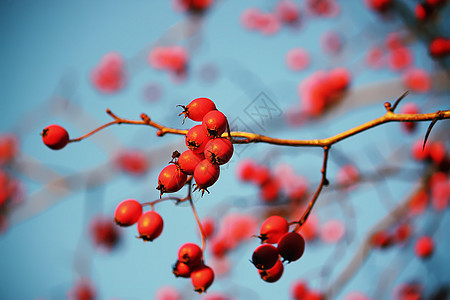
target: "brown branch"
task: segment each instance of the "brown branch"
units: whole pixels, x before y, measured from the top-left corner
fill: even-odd
[[[387,112],[381,117],[377,118],[345,131],[330,137],[322,139],[303,140],[289,139],[280,139],[248,132],[235,131],[224,133],[223,136],[231,135],[231,137],[242,139],[233,139],[232,142],[236,144],[261,143],[265,143],[277,145],[300,147],[300,146],[321,147],[323,148],[331,145],[362,132],[380,125],[391,122],[410,122],[431,121],[437,119],[450,119],[450,110],[438,111],[436,113],[416,114],[398,114],[393,112],[389,103],[386,107]],[[111,115],[115,120],[104,125],[78,138],[70,140],[71,142],[80,141],[104,128],[114,124],[123,124],[146,125],[158,129],[158,137],[168,133],[181,135],[185,135],[188,130],[178,129],[167,127],[153,121],[145,114],[141,114],[142,121],[119,118],[108,109],[107,113]]]

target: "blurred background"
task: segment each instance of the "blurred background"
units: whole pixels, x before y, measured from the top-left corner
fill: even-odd
[[[142,203],[158,199],[157,178],[175,150],[186,150],[183,135],[157,136],[155,127],[122,124],[112,126],[56,152],[44,146],[40,133],[49,124],[60,124],[75,139],[112,120],[107,108],[121,118],[140,121],[140,113],[147,113],[153,121],[168,127],[188,129],[197,124],[189,119],[183,124],[180,107],[199,97],[209,97],[228,118],[232,130],[247,131],[274,137],[296,139],[327,138],[385,114],[384,102],[394,103],[407,89],[409,93],[395,111],[402,113],[428,113],[449,109],[450,10],[447,1],[333,1],[329,0],[203,1],[16,1],[0,1],[0,65],[2,117],[0,121],[0,203],[1,299],[386,299],[450,299],[449,264],[450,237],[446,230],[450,224],[448,202],[450,193],[449,164],[449,121],[443,120],[435,123],[424,152],[420,151],[429,122],[410,124],[390,123],[368,130],[332,146],[327,171],[330,184],[323,190],[302,232],[307,244],[302,259],[285,265],[283,275],[276,283],[266,283],[249,260],[258,244],[259,225],[270,215],[280,215],[291,221],[298,220],[320,182],[323,152],[318,148],[277,146],[265,144],[235,145],[233,159],[221,168],[220,178],[203,197],[197,191],[192,195],[200,218],[214,228],[206,244],[205,262],[215,270],[216,278],[206,294],[196,294],[189,279],[177,278],[171,273],[180,246],[185,242],[202,243],[190,205],[159,202],[154,209],[164,218],[164,231],[151,243],[137,239],[136,225],[124,229],[113,224],[114,209],[122,200],[132,198]],[[174,196],[185,197],[185,188]],[[87,295],[76,294],[84,288]]]

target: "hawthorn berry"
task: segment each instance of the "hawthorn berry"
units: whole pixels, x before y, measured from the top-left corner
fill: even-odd
[[[197,245],[193,243],[185,243],[179,248],[178,253],[178,260],[181,262],[186,264],[191,267],[196,266],[202,263],[203,253],[200,247]]]
[[[209,141],[206,145],[204,151],[204,155],[206,159],[210,162],[214,164],[222,165],[228,162],[231,158],[233,154],[234,150],[233,145],[229,139],[225,138],[216,138]]]
[[[189,175],[193,174],[195,169],[199,162],[201,162],[204,158],[204,157],[203,153],[196,153],[189,149],[185,151],[178,157],[177,163],[181,171]]]
[[[211,111],[216,109],[216,107],[214,103],[211,99],[203,97],[199,98],[197,98],[191,101],[187,106],[179,105],[180,106],[185,110],[178,115],[180,116],[184,113],[184,117],[183,121],[187,118],[188,118],[194,121],[198,121],[201,122],[206,114]]]
[[[216,182],[219,177],[220,173],[220,169],[218,165],[210,163],[206,158],[197,165],[195,169],[193,174],[196,185],[196,189],[202,190],[204,192],[207,188],[211,186]]]
[[[156,189],[160,190],[160,194],[177,192],[179,190],[183,187],[187,180],[187,175],[183,172],[182,172],[178,166],[174,164],[170,164],[163,169],[160,174],[158,178],[158,185]]]
[[[73,288],[69,291],[67,296],[69,300],[94,300],[96,297],[96,292],[94,287],[92,283],[89,279],[85,278],[80,278],[77,282]]]
[[[259,273],[261,277],[264,281],[272,283],[278,281],[281,277],[283,273],[284,269],[283,263],[278,259],[274,266],[272,268],[265,270],[258,270]]]
[[[431,256],[433,254],[434,250],[434,242],[431,236],[421,236],[416,242],[414,246],[414,250],[416,255],[420,258],[427,258]]]
[[[305,241],[303,237],[299,234],[295,232],[290,232],[283,235],[278,242],[277,249],[284,261],[292,262],[297,260],[303,255],[305,247]]]
[[[402,106],[402,107],[400,112],[404,114],[417,114],[420,112],[418,107],[417,104],[416,104],[412,102],[409,102]],[[417,123],[415,122],[402,122],[401,125],[403,129],[406,133],[413,133],[417,126]]]
[[[254,252],[253,253],[251,262],[254,264],[257,269],[262,270],[267,270],[273,267],[279,259],[279,254],[277,248],[270,244],[263,244],[256,248]]]
[[[42,132],[41,133],[42,138],[45,145],[54,150],[58,150],[64,148],[69,142],[69,135],[67,131],[62,127],[58,125],[54,124],[53,124],[44,128]]]
[[[142,205],[137,201],[133,199],[128,199],[123,201],[116,207],[115,212],[115,221],[117,225],[125,227],[130,226],[136,223],[139,219],[142,214]]]
[[[163,229],[164,222],[160,215],[154,211],[147,211],[141,215],[138,221],[137,227],[139,235],[139,237],[145,241],[152,241],[160,235]]]
[[[191,280],[192,283],[196,292],[201,293],[206,292],[206,291],[213,282],[214,280],[214,271],[208,266],[204,265],[192,271],[190,276]]]
[[[187,147],[195,153],[198,154],[200,153],[203,154],[205,146],[209,142],[210,138],[202,125],[197,125],[193,127],[187,132],[187,133],[185,137],[185,142]]]
[[[116,246],[120,239],[120,235],[117,228],[114,224],[110,218],[106,218],[102,216],[98,216],[93,219],[90,225],[91,234],[94,244],[98,247],[106,250],[110,250]]]
[[[279,239],[285,234],[289,231],[289,225],[286,219],[280,216],[274,215],[266,219],[262,224],[260,229],[260,233],[259,237],[263,243],[275,244],[278,243]]]
[[[227,119],[223,113],[217,110],[215,110],[208,112],[204,117],[202,121],[202,122],[204,129],[208,136],[213,137],[217,137],[224,133],[227,128],[228,123]]]
[[[177,262],[173,265],[172,269],[172,273],[176,276],[174,277],[181,277],[186,278],[190,277],[191,273],[191,269],[186,263],[180,262],[178,259]]]
[[[429,52],[433,57],[440,58],[444,57],[450,54],[450,39],[441,37],[436,37],[438,38],[433,39],[430,44],[429,47]]]

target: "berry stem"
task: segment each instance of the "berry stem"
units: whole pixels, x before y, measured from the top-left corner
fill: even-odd
[[[330,147],[326,146],[322,149],[324,150],[323,165],[321,170],[322,176],[321,181],[312,199],[309,203],[307,208],[300,219],[295,223],[299,223],[298,224],[294,230],[294,231],[298,231],[301,227],[306,221],[311,212],[312,209],[323,187],[324,186],[329,184],[328,179],[327,181],[326,175],[328,156],[329,151]]]

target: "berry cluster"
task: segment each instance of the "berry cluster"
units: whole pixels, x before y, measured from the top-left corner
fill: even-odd
[[[120,226],[127,227],[133,225],[137,223],[137,229],[139,234],[138,238],[140,238],[144,241],[152,241],[159,236],[162,232],[164,224],[162,217],[156,212],[152,210],[152,211],[143,212],[142,205],[137,201],[133,199],[128,199],[123,201],[116,207],[115,214],[115,222]]]
[[[278,32],[282,24],[290,25],[294,25],[298,23],[300,18],[300,14],[298,5],[294,2],[290,0],[284,0],[277,3],[274,11],[266,13],[255,7],[246,9],[241,16],[241,22],[244,27],[249,30],[254,30],[266,35],[270,35],[274,34]]]
[[[188,118],[194,121],[201,121],[202,124],[193,126],[185,136],[185,141],[186,145],[189,149],[180,154],[176,150],[172,156],[174,160],[160,172],[157,189],[159,190],[161,195],[165,193],[172,193],[178,191],[184,186],[188,179],[187,175],[192,175],[195,181],[195,190],[202,190],[202,195],[211,186],[216,182],[220,174],[220,165],[226,164],[232,157],[234,150],[232,142],[227,138],[220,136],[228,129],[228,121],[224,114],[217,110],[214,102],[207,98],[197,98],[192,101],[186,106],[182,106],[184,110],[180,115],[184,114],[184,119]]]
[[[178,258],[176,262],[173,267],[173,274],[177,277],[190,278],[195,291],[201,293],[205,292],[208,288],[213,283],[214,279],[214,272],[211,267],[204,264],[203,256],[203,252],[201,248],[197,245],[193,243],[185,243],[179,248],[178,253]]]
[[[244,182],[249,182],[254,184],[260,188],[259,197],[266,202],[272,202],[279,199],[283,193],[289,200],[295,201],[300,200],[307,194],[308,184],[306,180],[303,176],[296,174],[291,165],[281,164],[275,167],[272,172],[268,167],[258,163],[250,159],[240,161],[237,170],[237,175],[240,180]]]
[[[294,231],[289,233],[289,223],[283,217],[274,215],[266,219],[262,224],[260,228],[260,235],[258,236],[263,244],[256,248],[253,253],[251,261],[258,270],[259,274],[264,281],[270,282],[274,282],[281,278],[284,269],[283,262],[286,261],[289,263],[297,260],[303,255],[305,247],[305,240],[300,234]],[[272,245],[277,243],[277,247]]]
[[[187,51],[184,47],[178,46],[168,46],[164,47],[160,46],[152,49],[148,57],[148,61],[150,65],[154,68],[158,70],[166,70],[175,74],[181,74],[185,72],[187,67],[189,56]]]
[[[349,87],[351,80],[351,74],[346,68],[336,68],[329,71],[317,71],[302,81],[298,87],[298,93],[300,97],[304,112],[311,117],[318,117],[328,108],[339,102]]]

